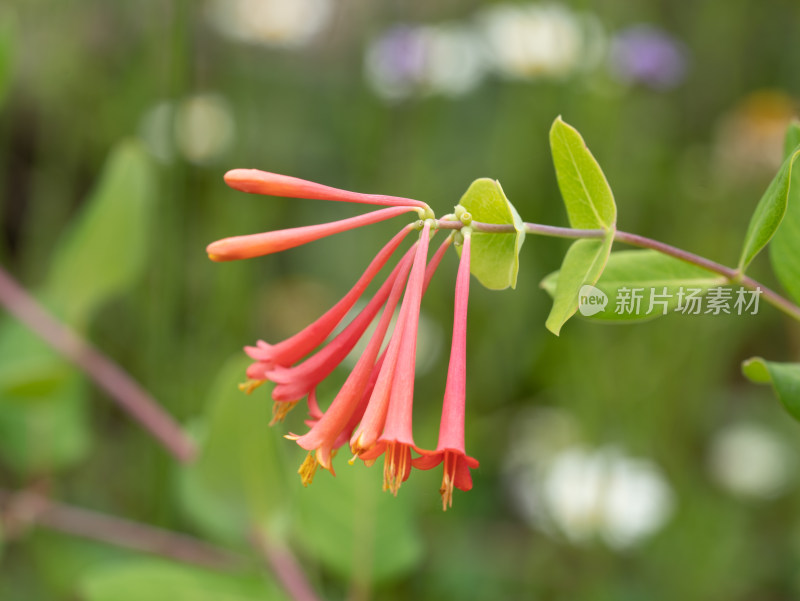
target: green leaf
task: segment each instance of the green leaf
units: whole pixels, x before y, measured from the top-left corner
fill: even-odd
[[[796,420],[800,421],[800,364],[782,363],[767,361],[760,357],[753,357],[743,362],[742,367],[743,374],[754,383],[771,383],[776,394],[785,408]]]
[[[782,285],[796,302],[800,304],[800,168],[792,170],[786,212],[780,226],[774,236],[769,249],[771,263],[776,274]],[[788,128],[786,137],[785,154],[787,158],[795,153],[800,147],[800,122],[794,121]]]
[[[580,290],[584,285],[594,285],[602,273],[609,256],[614,236],[614,232],[610,230],[604,239],[583,239],[575,241],[568,250],[562,263],[558,280],[553,297],[553,305],[545,325],[554,335],[559,335],[561,327],[578,310]]]
[[[800,155],[800,147],[795,147],[787,157],[780,169],[759,202],[752,217],[746,234],[738,269],[743,273],[753,259],[767,244],[779,228],[786,212],[789,199],[790,185],[793,179],[793,164]]]
[[[127,141],[119,144],[111,153],[100,180],[80,214],[75,220],[57,246],[43,296],[46,304],[54,307],[67,322],[83,328],[92,312],[104,301],[131,288],[143,274],[147,258],[149,234],[156,204],[155,175],[151,162],[139,142]]]
[[[611,189],[599,165],[587,147],[583,139],[576,129],[564,122],[560,116],[554,121],[550,131],[550,144],[559,187],[564,200],[570,224],[575,229],[614,229],[616,222],[616,207]]]
[[[607,322],[640,321],[656,318],[664,315],[664,306],[655,302],[649,314],[651,293],[662,296],[653,296],[654,301],[665,300],[667,313],[673,311],[679,304],[681,287],[686,295],[691,290],[699,290],[698,297],[710,288],[725,284],[726,279],[718,274],[653,250],[627,250],[611,253],[602,275],[594,286],[606,296],[609,305],[589,316],[591,309],[580,311],[589,319]],[[622,288],[635,289],[642,289],[641,311],[616,311],[615,299]],[[540,284],[552,297],[555,293],[559,277],[559,271],[550,274]],[[579,298],[579,308],[584,300]]]
[[[246,358],[238,357],[224,365],[211,389],[207,405],[199,459],[179,476],[179,490],[182,503],[187,512],[204,531],[217,539],[231,542],[244,541],[253,526],[274,528],[289,501],[282,459],[277,445],[284,443],[276,429],[268,427],[273,413],[268,383],[248,396],[236,387],[243,380],[246,367],[250,361]]]
[[[356,580],[366,588],[372,583],[402,576],[415,568],[423,558],[423,546],[407,496],[394,497],[381,490],[382,470],[364,466],[359,462],[351,466],[344,463],[338,466],[336,478],[324,472],[317,474],[312,485],[303,490],[299,499],[304,518],[295,524],[298,541],[314,556],[345,580]]]
[[[225,574],[217,573],[196,567],[161,560],[147,559],[135,559],[99,565],[85,573],[81,579],[80,587],[81,599],[88,601],[275,601],[286,598],[276,587],[262,576]]]
[[[148,234],[155,207],[154,171],[139,143],[123,142],[112,152],[97,187],[58,245],[49,276],[38,296],[46,306],[70,325],[85,330],[92,312],[109,298],[131,288],[144,272]],[[9,466],[23,474],[51,472],[83,460],[90,447],[90,432],[86,401],[87,386],[83,376],[45,343],[19,323],[7,319],[0,326],[0,453]]]
[[[500,290],[509,287],[515,288],[519,266],[519,253],[525,238],[524,224],[516,210],[506,197],[499,182],[485,177],[474,181],[460,200],[459,205],[469,212],[475,221],[494,224],[513,224],[517,234],[493,234],[482,232],[473,232],[471,246],[471,272],[484,287],[494,290]],[[460,248],[456,249],[460,257]]]

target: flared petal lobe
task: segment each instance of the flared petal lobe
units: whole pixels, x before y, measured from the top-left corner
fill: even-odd
[[[444,397],[438,444],[435,452],[416,449],[422,456],[413,460],[413,465],[419,469],[431,469],[444,461],[444,469],[442,485],[440,489],[444,510],[452,505],[452,492],[454,486],[465,491],[471,489],[472,481],[469,469],[478,467],[478,461],[466,455],[464,433],[466,385],[466,334],[470,271],[470,253],[471,239],[469,229],[465,233],[456,285],[453,334],[447,380]]]

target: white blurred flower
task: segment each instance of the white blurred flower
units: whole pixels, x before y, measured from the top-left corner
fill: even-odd
[[[199,94],[188,98],[179,105],[175,117],[175,133],[177,145],[185,158],[191,162],[200,164],[209,163],[228,150],[234,138],[235,128],[231,110],[224,98],[215,94]]]
[[[754,423],[741,423],[726,427],[714,438],[709,454],[709,467],[713,476],[717,482],[732,494],[747,498],[773,498],[786,491],[793,478],[796,463],[792,452],[782,438],[774,431],[764,426]]]
[[[206,164],[214,161],[224,154],[232,145],[235,135],[235,124],[232,112],[226,100],[218,94],[206,93],[191,96],[179,102],[163,101],[155,105],[144,114],[139,125],[139,133],[150,153],[162,162],[170,162],[178,153],[188,161],[199,164]]]
[[[469,92],[479,84],[485,73],[486,63],[480,40],[470,28],[451,25],[434,26],[396,26],[371,42],[366,53],[365,69],[368,82],[375,92],[385,99],[398,100],[414,95],[437,94],[456,96]]]
[[[577,444],[577,426],[569,414],[556,410],[547,410],[522,419],[522,425],[513,437],[512,451],[507,458],[506,469],[511,494],[522,516],[532,525],[553,536],[562,536],[579,545],[600,537],[610,548],[621,549],[636,545],[660,529],[672,513],[673,493],[659,467],[650,460],[630,457],[613,447],[603,447],[592,451]]]
[[[210,0],[207,5],[207,18],[218,31],[227,37],[239,41],[277,47],[293,48],[303,46],[312,40],[324,27],[330,19],[332,8],[331,0]]]
[[[169,162],[175,157],[175,148],[173,128],[174,116],[174,103],[167,101],[162,101],[150,108],[141,118],[138,127],[139,135],[148,151],[157,159],[163,162]]]
[[[557,4],[532,4],[526,5],[500,4],[483,11],[479,18],[495,68],[507,77],[519,79],[552,78],[564,78],[580,70],[587,70],[596,66],[602,57],[605,45],[605,37],[598,20],[592,16],[575,13],[565,6]]]

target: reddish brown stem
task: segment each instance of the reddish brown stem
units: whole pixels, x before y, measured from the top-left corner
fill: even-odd
[[[180,561],[217,569],[228,569],[246,564],[244,558],[229,551],[221,549],[189,536],[112,516],[55,502],[43,495],[32,491],[11,492],[0,489],[0,505],[5,529],[15,533],[27,527],[37,525],[68,534],[142,552],[154,554]]]
[[[196,456],[195,443],[184,433],[180,426],[125,370],[92,346],[69,327],[59,321],[53,316],[0,266],[0,302],[7,311],[87,375],[101,388],[107,392],[111,399],[135,420],[180,461],[189,462]]]

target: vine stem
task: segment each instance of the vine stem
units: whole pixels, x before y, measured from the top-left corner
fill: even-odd
[[[800,307],[761,283],[737,270],[698,255],[659,241],[636,234],[615,230],[614,241],[642,248],[651,249],[661,253],[698,266],[725,277],[729,283],[738,283],[751,290],[760,290],[763,299],[794,319],[800,321]],[[525,232],[529,234],[571,239],[600,239],[606,236],[606,229],[578,229],[530,223],[525,223]],[[516,233],[513,224],[492,224],[473,221],[469,224],[475,232],[494,233]],[[458,220],[437,220],[437,226],[443,229],[461,229],[465,224]]]
[[[149,393],[145,390],[123,369],[51,314],[0,266],[0,305],[42,339],[91,378],[99,387],[106,391],[112,400],[125,411],[180,461],[189,462],[196,457],[196,446],[179,425],[158,403]]]
[[[216,547],[193,537],[129,520],[55,502],[42,494],[31,490],[11,491],[0,489],[0,505],[3,526],[7,533],[18,535],[28,527],[37,525],[68,534],[138,551],[159,555],[163,557],[216,569],[232,569],[246,565],[246,558],[230,551]]]
[[[254,528],[250,534],[252,546],[260,553],[286,591],[294,601],[320,601],[320,597],[314,591],[296,557],[284,546],[274,541],[264,529]]]

